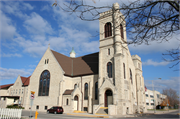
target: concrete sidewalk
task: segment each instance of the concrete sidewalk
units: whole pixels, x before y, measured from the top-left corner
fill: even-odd
[[[99,115],[95,114],[83,113],[65,113],[68,115],[77,116],[90,117],[103,118],[109,118],[111,116],[105,115]]]
[[[171,110],[167,111],[169,110],[164,110],[162,111],[156,110],[156,112],[154,113],[154,110],[150,111],[148,111],[145,113],[144,114],[148,113],[148,114],[165,114],[166,113],[178,111],[178,109],[176,110]]]

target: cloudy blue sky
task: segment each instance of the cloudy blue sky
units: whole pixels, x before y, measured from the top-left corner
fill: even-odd
[[[49,43],[51,49],[68,56],[73,46],[75,50],[77,57],[99,51],[99,36],[96,36],[99,30],[99,21],[82,21],[76,17],[76,14],[71,14],[64,12],[58,7],[52,7],[53,1],[54,0],[50,1],[1,1],[0,12],[0,32],[1,38],[0,71],[0,85],[14,83],[18,75],[25,76],[30,76],[34,70],[47,48]],[[137,54],[141,57],[143,65],[143,75],[145,80],[145,84],[148,89],[151,89],[152,85],[152,79],[154,82],[155,90],[161,91],[166,88],[171,88],[179,91],[179,72],[169,68],[169,67],[173,65],[172,63],[166,62],[163,59],[162,53],[166,53],[166,49],[167,50],[178,47],[179,43],[177,40],[178,36],[174,34],[174,37],[168,42],[156,43],[158,42],[151,42],[148,46],[143,44],[139,46],[129,45],[131,55]],[[94,5],[111,5],[115,2],[119,2],[121,5],[121,2],[117,0],[97,0],[95,4],[94,2],[90,0],[86,3]],[[59,1],[59,5],[63,3],[63,1]],[[157,79],[161,77],[161,80]]]

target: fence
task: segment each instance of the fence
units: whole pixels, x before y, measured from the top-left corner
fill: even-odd
[[[13,119],[11,118],[16,119],[20,119],[21,117],[22,109],[12,109],[4,108],[0,108],[0,119]]]

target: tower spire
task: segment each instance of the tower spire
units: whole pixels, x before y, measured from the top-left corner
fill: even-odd
[[[75,58],[76,52],[75,54],[74,47],[72,47],[72,49],[70,53],[70,57],[73,58]]]

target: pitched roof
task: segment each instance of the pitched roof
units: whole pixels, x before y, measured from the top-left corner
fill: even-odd
[[[2,85],[1,84],[0,89],[6,89],[13,85],[14,84],[7,84],[6,85]]]
[[[64,90],[66,91],[62,94],[65,95],[71,95],[71,93],[72,93],[74,89],[70,90]]]
[[[23,86],[28,86],[29,85],[30,77],[32,76],[26,77],[22,77],[21,75],[21,81],[22,79]]]
[[[91,54],[75,58],[68,57],[55,51],[51,50],[56,59],[64,71],[66,76],[70,76],[72,77],[86,75],[94,74],[98,74],[99,60],[99,54],[98,52],[96,53]]]

